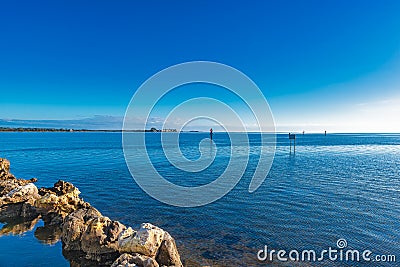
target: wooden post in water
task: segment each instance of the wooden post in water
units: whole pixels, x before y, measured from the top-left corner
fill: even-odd
[[[294,153],[295,151],[296,139],[296,135],[294,134],[289,133],[290,148],[290,153],[291,151],[291,145],[293,139],[294,147]]]

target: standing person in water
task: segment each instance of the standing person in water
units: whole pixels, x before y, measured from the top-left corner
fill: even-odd
[[[213,137],[213,130],[214,129],[210,128],[210,138],[212,141]]]

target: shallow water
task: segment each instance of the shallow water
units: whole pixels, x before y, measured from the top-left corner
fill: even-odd
[[[272,249],[298,250],[309,249],[320,251],[329,247],[336,248],[336,241],[340,238],[346,239],[349,248],[361,250],[369,249],[375,254],[396,254],[399,262],[400,240],[400,134],[330,134],[326,136],[315,134],[297,135],[296,153],[290,153],[287,135],[277,135],[277,150],[270,173],[258,190],[250,194],[248,188],[260,151],[260,135],[250,133],[250,162],[243,177],[234,189],[220,200],[205,206],[194,208],[179,208],[160,203],[143,192],[133,180],[126,165],[121,144],[121,133],[76,133],[0,133],[0,156],[11,160],[11,172],[18,177],[25,178],[38,177],[37,186],[50,186],[59,179],[70,181],[80,189],[83,198],[97,208],[105,215],[128,225],[137,226],[144,222],[150,222],[167,230],[174,236],[187,266],[209,265],[218,266],[266,266],[257,260],[257,251],[267,245]],[[0,237],[0,266],[62,266],[70,265],[62,256],[60,242],[53,245],[44,244],[34,237],[35,228],[21,235],[5,235]],[[198,173],[186,173],[169,165],[161,151],[159,133],[149,133],[149,154],[158,171],[177,184],[192,186],[208,183],[218,177],[229,161],[230,143],[227,135],[215,133],[216,158],[208,169]],[[202,139],[208,137],[208,133],[180,133],[181,152],[190,160],[200,157],[199,143]],[[354,262],[336,262],[326,263],[330,266],[352,266]],[[358,266],[377,266],[372,263],[362,262]],[[311,262],[308,266],[321,266],[319,262]],[[393,262],[379,265],[380,266],[396,266]],[[245,156],[239,153],[234,156]]]

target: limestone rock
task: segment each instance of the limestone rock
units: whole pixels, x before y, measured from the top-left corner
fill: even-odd
[[[67,216],[63,224],[62,233],[63,249],[69,251],[83,251],[85,254],[87,259],[98,261],[103,261],[111,258],[115,259],[115,255],[118,255],[118,237],[126,228],[124,225],[117,221],[113,221],[103,215],[93,207],[88,207],[76,211]]]
[[[125,253],[123,254],[115,260],[111,266],[112,267],[140,267],[132,260],[133,256],[132,255]]]
[[[61,238],[63,242],[64,246],[64,250],[81,250],[81,240],[82,234],[86,231],[88,222],[94,218],[102,216],[100,212],[96,209],[92,207],[76,210],[66,217],[62,227],[62,233]]]
[[[10,162],[6,159],[0,158],[0,178],[3,178],[9,174],[10,164]]]
[[[19,234],[32,229],[40,218],[45,222],[44,226],[36,228],[34,235],[40,241],[47,244],[54,244],[61,238],[63,245],[63,254],[68,256],[72,265],[83,265],[110,266],[147,267],[171,266],[179,267],[183,266],[174,240],[169,233],[149,223],[143,223],[138,231],[128,228],[120,222],[111,220],[103,215],[89,204],[79,197],[80,191],[73,184],[59,180],[52,188],[38,188],[32,183],[37,182],[35,178],[28,180],[18,179],[9,172],[10,164],[8,160],[0,158],[0,222],[5,223],[0,230],[0,235]]]
[[[33,206],[36,200],[39,196],[37,187],[31,183],[22,186],[18,186],[13,189],[5,195],[0,197],[0,220],[6,221],[15,219],[16,220],[21,219],[25,220],[29,220],[37,217],[38,213]]]
[[[37,187],[32,183],[37,181],[34,177],[32,180],[16,179],[9,171],[10,164],[8,160],[0,158],[0,221],[9,221],[13,219],[18,220],[28,220],[36,218],[39,215],[33,205],[35,201],[39,196]]]
[[[18,187],[9,192],[6,196],[7,197],[11,198],[22,197],[30,194],[34,195],[38,194],[38,190],[36,186],[32,183],[28,183],[28,184],[21,186]],[[26,200],[22,199],[21,201],[17,201],[19,202],[24,201]]]
[[[37,187],[32,183],[28,183],[28,184],[20,186],[18,186],[13,189],[4,196],[3,195],[0,199],[0,206],[3,205],[7,204],[25,202],[29,200],[33,200],[39,198],[38,191]]]
[[[114,262],[111,266],[112,267],[159,267],[159,265],[156,260],[153,259],[153,258],[136,253],[130,254],[124,253],[116,260]]]
[[[81,238],[81,243],[82,249],[88,256],[90,258],[97,260],[97,256],[112,253],[118,253],[117,247],[118,243],[117,243],[119,234],[127,228],[124,225],[117,221],[111,221],[108,217],[102,216],[100,217],[94,218],[88,221],[87,227]]]
[[[151,257],[155,257],[160,246],[164,238],[164,231],[161,229],[149,223],[143,223],[138,231],[136,232],[129,228],[123,232],[121,234],[118,241],[119,246],[118,246],[120,253],[139,253]]]
[[[157,262],[161,265],[170,266],[183,266],[183,265],[180,259],[180,256],[177,249],[175,241],[168,232],[164,232],[164,237],[156,257]]]
[[[0,158],[0,197],[6,195],[17,187],[25,185],[29,183],[33,183],[37,181],[37,179],[33,178],[29,180],[22,179],[18,179],[13,175],[9,172],[10,167],[10,163],[8,160]]]
[[[37,217],[39,216],[39,214],[36,209],[32,204],[34,203],[29,202],[26,202],[11,204],[4,205],[0,207],[0,222],[16,221],[21,220],[32,220]]]
[[[40,213],[41,213],[44,221],[49,224],[61,224],[66,216],[76,210],[82,208],[90,206],[89,204],[85,202],[79,197],[80,191],[74,186],[70,183],[59,180],[57,183],[55,183],[53,188],[42,188],[38,191],[41,196],[35,203],[35,205]]]

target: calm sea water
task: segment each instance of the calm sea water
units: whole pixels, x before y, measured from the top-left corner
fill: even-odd
[[[299,250],[310,249],[320,251],[329,247],[336,248],[336,241],[340,238],[347,239],[348,248],[361,250],[369,249],[375,254],[396,254],[399,267],[400,253],[400,134],[330,134],[326,136],[315,134],[298,135],[296,153],[290,153],[287,135],[278,135],[276,155],[270,173],[260,188],[254,193],[248,193],[248,187],[259,156],[260,138],[259,134],[250,134],[250,162],[244,176],[233,190],[220,200],[206,206],[194,208],[181,208],[165,205],[151,198],[136,185],[129,172],[124,159],[121,142],[121,133],[0,133],[0,156],[10,159],[12,173],[18,177],[25,178],[38,177],[37,186],[50,186],[59,179],[70,181],[80,189],[82,197],[106,215],[127,225],[137,226],[144,222],[150,222],[170,232],[175,238],[183,258],[188,266],[208,265],[219,266],[264,266],[268,264],[256,261],[256,253],[266,245],[271,249]],[[21,235],[4,235],[0,237],[0,266],[69,266],[69,262],[62,256],[60,242],[53,245],[42,244],[34,235],[35,228]],[[208,183],[219,176],[229,159],[229,140],[225,134],[214,134],[214,140],[217,146],[217,156],[210,168],[200,173],[188,174],[170,166],[161,152],[159,133],[149,133],[149,150],[157,170],[178,184],[191,186]],[[202,139],[208,137],[208,133],[181,133],[180,142],[183,154],[189,158],[196,159],[200,154],[198,146]],[[352,266],[352,262],[329,262],[328,266]],[[360,262],[357,266],[379,266],[375,263]],[[378,265],[381,266],[396,266],[396,262]],[[306,266],[320,266],[320,263],[311,263]]]

